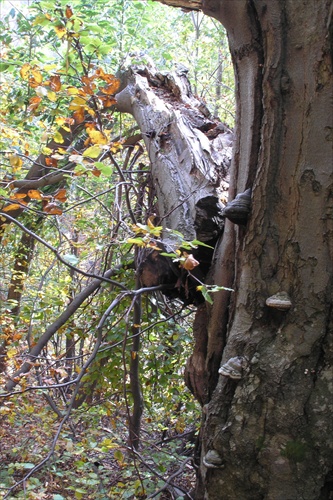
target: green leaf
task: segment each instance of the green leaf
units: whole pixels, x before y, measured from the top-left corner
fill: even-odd
[[[207,288],[203,286],[201,289],[201,293],[202,293],[205,299],[209,304],[213,304],[213,301],[208,292]]]
[[[174,258],[178,258],[179,256],[175,253],[173,253],[161,252],[160,255],[163,256]]]
[[[117,461],[122,463],[124,461],[124,457],[123,453],[119,450],[115,450],[114,453],[114,457]]]
[[[22,463],[19,465],[25,469],[32,469],[36,466],[34,464],[30,463]]]
[[[190,242],[190,243],[196,246],[202,246],[212,249],[213,249],[215,248],[202,242],[198,240],[195,239]]]
[[[101,171],[103,175],[107,176],[107,177],[111,176],[113,172],[113,168],[111,165],[107,165],[101,162],[96,162],[95,165],[95,167]]]
[[[79,260],[75,255],[71,254],[67,254],[63,256],[63,259],[70,264],[74,266],[79,262]]]

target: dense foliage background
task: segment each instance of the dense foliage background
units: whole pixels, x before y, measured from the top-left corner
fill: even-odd
[[[223,27],[199,13],[186,13],[147,1],[74,0],[70,3],[46,1],[0,2],[1,78],[0,153],[0,211],[13,219],[9,225],[3,215],[0,254],[0,361],[1,407],[0,494],[5,498],[102,498],[151,498],[166,494],[164,490],[180,477],[174,496],[190,489],[194,474],[188,456],[199,421],[199,408],[183,382],[183,369],[193,346],[191,324],[194,307],[166,299],[159,290],[134,295],[138,287],[134,266],[135,248],[159,239],[160,229],[154,225],[154,189],[149,177],[149,161],[142,141],[136,137],[136,125],[129,116],[117,113],[112,107],[119,84],[118,72],[131,65],[154,65],[163,72],[186,67],[195,93],[205,101],[216,116],[232,129],[234,116],[233,74]],[[128,422],[132,419],[133,370],[139,370],[144,407],[140,447],[128,438]],[[26,355],[46,335],[48,339],[25,373],[18,374]],[[111,270],[100,286],[91,287],[107,270]],[[31,177],[35,182],[27,183],[30,171],[39,173]],[[67,314],[66,323],[58,319]]]

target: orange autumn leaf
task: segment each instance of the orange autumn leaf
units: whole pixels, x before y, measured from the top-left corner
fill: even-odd
[[[58,75],[54,75],[50,77],[50,87],[53,91],[58,92],[61,88],[61,83],[60,76]]]
[[[82,105],[80,108],[76,110],[73,114],[73,118],[74,118],[76,124],[80,124],[80,123],[84,122],[85,116],[85,109]]]
[[[91,85],[92,81],[93,83],[94,77],[95,76],[85,76],[85,75],[81,77],[81,82],[85,85]]]
[[[113,74],[107,74],[101,69],[103,68],[97,68],[97,69],[95,72],[96,77],[103,80],[104,81],[109,84],[114,83],[118,83],[118,87],[120,83],[120,80],[116,78]]]
[[[120,83],[118,79],[115,79],[113,82],[109,83],[104,87],[101,87],[100,90],[105,94],[109,95],[113,94],[118,90],[119,86]]]
[[[108,108],[112,106],[117,102],[115,98],[106,96],[99,96],[100,101],[102,101],[103,105],[104,108]]]
[[[26,197],[28,195],[25,193],[19,193],[17,192],[10,196],[10,199],[22,199]]]
[[[19,204],[11,204],[7,206],[2,209],[2,211],[7,212],[19,209],[21,208],[21,205]]]
[[[31,112],[35,111],[38,107],[43,98],[36,96],[34,97],[32,97],[29,101],[29,105],[27,109],[30,113]]]
[[[97,68],[95,72],[95,75],[97,78],[104,79],[105,75],[106,75],[103,69],[101,68]]]
[[[38,190],[29,190],[28,193],[29,198],[32,199],[41,200],[43,198],[41,194]]]
[[[86,85],[82,87],[82,91],[83,90],[85,94],[89,95],[93,95],[96,88],[96,85],[94,84],[90,84],[92,85]]]
[[[54,195],[54,199],[55,199],[61,202],[65,202],[67,199],[66,193],[67,193],[66,189],[59,189]]]
[[[46,166],[50,166],[57,167],[58,161],[56,159],[48,157],[47,158],[46,156],[45,161]]]
[[[186,258],[183,264],[184,269],[188,270],[192,270],[199,265],[199,262],[194,258],[192,254],[186,254],[184,251],[184,254]]]
[[[91,172],[94,176],[99,177],[101,175],[101,171],[94,166],[92,170],[91,171]]]
[[[60,207],[55,203],[48,203],[43,207],[43,211],[51,215],[61,215],[62,213],[62,211]]]
[[[73,16],[73,12],[71,7],[68,5],[66,5],[65,15],[67,19],[71,18]]]

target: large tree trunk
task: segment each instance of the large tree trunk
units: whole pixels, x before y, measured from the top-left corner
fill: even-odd
[[[235,71],[237,104],[237,129],[230,183],[230,200],[239,192],[252,187],[252,211],[246,227],[238,227],[227,221],[222,242],[218,247],[212,281],[234,288],[230,305],[226,294],[217,295],[210,311],[207,332],[206,366],[212,397],[205,410],[200,471],[196,499],[265,499],[270,500],[329,499],[333,488],[332,453],[332,408],[332,240],[332,123],[330,109],[332,85],[332,6],[329,0],[268,0],[216,0],[196,1],[162,0],[166,4],[188,8],[200,8],[223,23],[227,30]],[[223,352],[222,366],[233,357],[233,371],[225,365],[217,383],[216,349]],[[268,298],[282,291],[291,298],[278,308],[279,297],[265,303]]]

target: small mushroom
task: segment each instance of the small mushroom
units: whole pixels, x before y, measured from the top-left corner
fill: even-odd
[[[246,191],[237,195],[234,200],[228,203],[222,212],[222,215],[230,220],[234,223],[240,225],[245,225],[247,222],[251,207],[251,189],[247,189]]]
[[[287,292],[282,291],[266,299],[266,305],[269,307],[274,308],[280,310],[289,310],[292,305],[291,299],[287,293]]]
[[[210,468],[220,468],[224,467],[222,458],[220,456],[216,450],[209,450],[206,454],[203,459],[203,463],[205,467]]]
[[[237,356],[232,358],[231,358],[225,363],[221,366],[219,370],[219,374],[232,379],[237,380],[241,379],[243,375],[243,371],[247,366],[247,359],[241,356]]]

